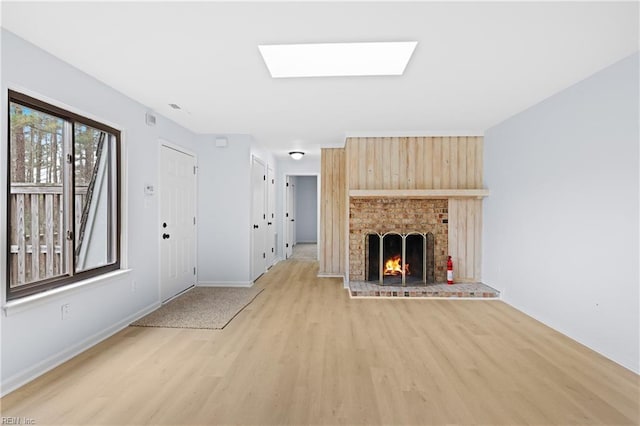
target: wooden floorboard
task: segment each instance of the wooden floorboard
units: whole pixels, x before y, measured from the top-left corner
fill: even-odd
[[[516,425],[639,425],[639,376],[623,368],[499,301],[351,299],[339,279],[317,278],[318,262],[291,259],[275,266],[255,284],[266,289],[223,330],[203,330],[130,327],[0,400],[3,417],[31,418],[38,424],[114,425],[137,424],[170,425],[186,424],[335,425],[467,424]]]

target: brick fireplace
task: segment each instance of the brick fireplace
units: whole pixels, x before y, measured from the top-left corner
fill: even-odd
[[[373,246],[370,240],[373,236],[392,234],[389,238],[395,238],[395,235],[408,235],[412,233],[424,235],[425,241],[429,241],[433,248],[432,257],[433,269],[427,281],[446,282],[446,263],[448,252],[448,199],[421,199],[399,198],[359,198],[351,197],[349,208],[349,281],[371,281],[371,275],[375,275],[375,279],[380,278],[372,272],[378,265],[370,265],[371,259],[369,252]],[[422,276],[419,271],[415,271],[414,276]],[[409,242],[412,237],[406,238]]]

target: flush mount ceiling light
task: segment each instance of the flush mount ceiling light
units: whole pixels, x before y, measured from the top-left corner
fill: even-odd
[[[305,154],[304,152],[300,151],[292,151],[288,154],[295,160],[300,160]]]
[[[417,45],[417,41],[405,42],[332,43],[304,44],[270,45],[258,45],[260,52],[273,78],[304,77],[357,76],[402,75]]]

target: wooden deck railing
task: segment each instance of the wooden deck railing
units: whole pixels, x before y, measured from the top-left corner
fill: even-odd
[[[11,184],[10,189],[10,202],[11,208],[9,220],[11,224],[11,230],[8,236],[10,243],[9,250],[10,256],[11,286],[14,287],[60,275],[64,273],[64,265],[62,257],[62,248],[64,236],[64,219],[62,209],[62,185]],[[78,227],[81,219],[83,202],[86,195],[87,187],[76,187],[76,193],[74,197],[76,227]]]

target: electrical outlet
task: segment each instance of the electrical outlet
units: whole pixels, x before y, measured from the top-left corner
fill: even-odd
[[[70,316],[70,304],[66,303],[68,304],[63,304],[61,307],[61,319],[64,320],[68,319]]]

